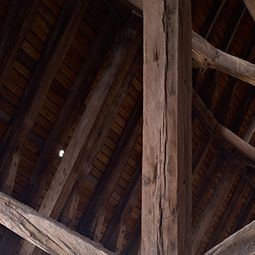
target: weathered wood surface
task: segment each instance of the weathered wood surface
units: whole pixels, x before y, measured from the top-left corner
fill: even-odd
[[[243,1],[245,4],[248,10],[254,21],[255,21],[255,1],[253,0],[243,0]]]
[[[13,0],[12,4],[6,20],[0,34],[0,92],[3,87],[5,83],[7,77],[16,57],[18,50],[20,47],[30,26],[38,8],[40,1],[38,0],[26,0],[22,1],[18,0]]]
[[[253,222],[249,224],[229,237],[219,244],[210,250],[203,255],[250,255],[255,254],[255,221],[253,221]]]
[[[190,1],[177,0],[163,1],[148,0],[143,2],[144,20],[144,111],[143,146],[142,199],[142,254],[177,254],[182,255],[191,254],[191,193],[192,173],[191,146],[192,129],[191,125],[192,103],[192,87],[191,74],[192,66],[191,55],[192,51],[191,44],[192,33],[191,26],[191,10]]]
[[[192,242],[192,253],[193,255],[197,254],[199,248],[202,240],[205,237],[209,227],[212,222],[213,217],[214,218],[217,208],[220,208],[224,201],[224,199],[231,187],[231,185],[236,178],[238,172],[236,168],[236,165],[229,162],[233,171],[227,171],[221,179],[217,186],[216,190],[214,191],[213,195],[208,204],[205,210],[202,214],[199,220],[199,224],[195,227],[193,231]]]
[[[195,32],[193,30],[192,35],[192,56],[196,63],[200,68],[211,68],[227,74],[250,84],[255,86],[255,65],[249,62],[224,52],[216,48],[211,44]],[[255,4],[253,0],[244,0],[250,12],[254,17],[255,11]],[[140,7],[143,5],[145,6],[145,3],[142,4],[139,0],[129,0],[129,2],[134,5],[141,10],[144,9]]]
[[[77,105],[81,105],[85,95],[98,68],[102,63],[103,60],[106,55],[112,40],[109,36],[109,33],[114,35],[114,28],[116,25],[116,19],[113,15],[109,15],[106,19],[104,25],[95,40],[88,56],[82,67],[79,75],[76,80],[60,113],[56,123],[49,136],[38,161],[37,162],[23,196],[24,202],[29,203],[40,187],[40,181],[42,178],[42,174],[45,174],[53,165],[58,153],[57,147],[62,147],[67,136],[67,133],[75,121],[79,108]]]
[[[141,133],[141,127],[142,105],[141,101],[138,106],[132,114],[126,127],[116,148],[113,156],[110,163],[105,171],[104,175],[101,179],[87,208],[80,225],[79,230],[81,233],[87,236],[92,237],[96,240],[100,240],[100,235],[103,222],[106,215],[106,208],[107,204],[111,197],[112,193],[118,182],[122,172],[122,170],[129,158],[137,140]]]
[[[195,61],[200,64],[200,68],[210,68],[215,69],[222,72],[255,86],[255,65],[249,62],[229,54],[222,51],[216,48],[211,44],[204,39],[199,35],[193,31],[192,38],[192,56]]]
[[[69,229],[63,225],[51,219],[44,217],[34,210],[6,195],[0,192],[0,223],[25,239],[51,254],[62,255],[81,254],[79,255],[104,254],[114,254],[101,247],[103,246],[88,239]]]
[[[208,125],[211,132],[220,137],[223,141],[229,145],[230,145],[235,149],[245,158],[255,163],[255,148],[251,145],[248,143],[253,133],[254,129],[255,128],[249,128],[244,137],[245,140],[244,140],[235,134],[220,123],[218,122],[199,96],[194,90],[193,93],[193,103],[196,109],[196,111],[198,111],[205,122],[206,125]],[[253,122],[252,121],[251,127],[253,126]]]
[[[137,187],[141,187],[141,163],[142,162],[138,163],[136,167],[136,171],[132,178],[132,179],[128,187],[117,208],[115,213],[112,218],[104,235],[102,242],[106,248],[110,249],[108,250],[116,251],[118,237],[121,230],[125,224],[125,215],[130,213],[130,207],[135,206],[135,200],[139,199],[141,195],[142,194],[138,194],[142,191]],[[125,235],[125,230],[124,233]]]
[[[216,188],[210,201],[199,220],[199,224],[195,227],[193,231],[192,254],[196,254],[199,248],[202,241],[206,235],[218,208],[220,208],[223,204],[227,195],[228,195],[231,188],[240,173],[240,163],[239,158],[237,152],[241,153],[245,157],[249,158],[253,163],[255,152],[255,148],[249,144],[251,140],[254,133],[254,124],[255,118],[251,121],[250,126],[244,135],[243,139],[233,133],[222,125],[217,122],[213,115],[198,96],[194,90],[193,92],[193,103],[197,110],[201,113],[201,117],[205,119],[210,126],[211,130],[217,135],[221,136],[227,143],[232,145],[234,149],[231,156],[227,160],[228,164],[227,168],[224,174]]]
[[[115,25],[116,19],[114,15],[109,14],[105,21],[104,25],[96,37],[88,57],[87,58],[82,67],[80,73],[75,82],[61,111],[54,127],[50,134],[38,161],[37,162],[32,174],[22,196],[22,202],[28,204],[35,199],[37,199],[38,191],[41,190],[45,180],[44,176],[51,168],[55,161],[58,152],[57,148],[62,146],[66,137],[66,132],[72,125],[76,118],[76,114],[80,108],[76,105],[81,105],[86,93],[97,70],[102,64],[103,59],[106,55],[112,40],[109,36],[109,33],[113,33]],[[6,231],[5,235],[7,235],[9,239],[13,239],[12,247],[18,245],[20,238],[9,231]],[[11,191],[10,185],[7,181],[5,181],[4,190]],[[3,244],[0,249],[7,255],[3,248]],[[65,195],[65,202],[69,195]],[[62,211],[60,206],[60,210],[59,215]],[[12,234],[14,238],[10,238]],[[10,175],[11,171],[9,171],[9,177]]]
[[[127,45],[135,40],[137,35],[137,27],[133,26],[137,19],[133,16],[121,35],[121,43],[117,41],[110,58],[110,62],[104,70],[100,77],[100,81],[98,83],[93,95],[82,116],[71,139],[63,157],[58,167],[47,192],[38,211],[45,216],[51,216],[52,213],[65,187],[71,191],[74,183],[78,175],[75,169],[79,155],[83,155],[89,142],[91,143],[90,138],[92,129],[94,129],[95,124],[98,119],[98,115],[105,106],[106,99],[108,95],[113,98],[118,95],[119,87],[113,84],[119,70],[121,63],[125,62],[126,55],[129,49]],[[34,247],[27,243],[23,243],[19,253],[23,255],[32,253]],[[72,185],[70,185],[70,178],[72,181]]]
[[[23,143],[28,133],[32,127],[43,104],[49,88],[56,72],[59,66],[64,58],[82,18],[87,6],[88,1],[76,0],[78,1],[66,1],[65,5],[58,20],[51,37],[45,50],[44,56],[41,60],[30,81],[27,89],[10,123],[0,146],[0,169],[1,175],[5,175],[9,168],[13,159],[13,153],[19,150],[19,148]]]

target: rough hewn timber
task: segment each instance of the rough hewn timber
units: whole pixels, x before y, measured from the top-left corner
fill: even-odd
[[[23,41],[38,8],[40,1],[38,0],[26,0],[22,1],[18,0],[13,0],[12,4],[6,20],[0,34],[0,92],[3,87],[5,83],[7,77],[16,57],[18,51]]]
[[[251,0],[243,0],[243,1],[245,4],[248,10],[254,21],[255,21],[255,1]]]
[[[32,127],[43,104],[49,88],[56,72],[64,57],[72,41],[72,39],[80,23],[88,3],[88,1],[76,0],[78,1],[66,1],[65,5],[58,20],[47,46],[43,57],[40,62],[31,79],[27,89],[10,123],[0,146],[0,166],[1,178],[5,179],[10,165],[13,159],[13,153],[19,151],[28,133]]]
[[[58,150],[56,149],[62,147],[67,136],[67,132],[73,124],[79,108],[77,105],[81,105],[85,95],[98,68],[106,55],[112,41],[108,35],[114,33],[114,27],[116,27],[116,19],[113,15],[109,15],[106,19],[104,25],[95,40],[88,56],[81,69],[80,73],[75,82],[62,109],[55,125],[50,134],[38,161],[29,180],[28,184],[23,195],[23,201],[26,203],[30,203],[34,196],[41,187],[40,186],[42,177],[52,166],[57,156]]]
[[[251,255],[255,253],[255,221],[253,221],[253,222],[249,224],[229,237],[219,244],[204,254],[205,255],[230,255],[228,254],[235,255]]]
[[[144,117],[143,140],[143,164],[142,183],[143,187],[142,202],[142,254],[150,255],[159,254],[174,254],[182,255],[191,254],[191,189],[192,177],[191,142],[192,132],[191,124],[192,104],[192,91],[191,72],[192,68],[191,53],[191,40],[192,36],[191,25],[191,10],[190,1],[176,0],[162,1],[147,0],[143,2],[144,20]]]
[[[63,225],[51,219],[44,217],[32,209],[4,194],[0,192],[0,223],[16,233],[25,239],[31,242],[45,251],[51,254],[71,255],[80,254],[87,255],[96,254],[100,255],[107,254],[113,254],[102,247],[101,245],[90,240],[69,229]]]
[[[211,68],[227,74],[250,84],[255,86],[255,65],[249,62],[224,52],[216,48],[195,32],[193,30],[192,35],[192,56],[196,63],[200,68]],[[141,9],[141,4],[139,0],[131,0],[127,1],[134,5],[139,9]],[[252,0],[245,0],[246,4],[250,4],[250,9],[254,12],[255,8]],[[145,6],[145,3],[142,4]]]
[[[117,41],[109,61],[110,61],[109,65],[105,68],[101,76],[94,93],[79,122],[62,159],[58,167],[47,192],[38,211],[45,216],[51,216],[52,213],[63,191],[63,190],[67,185],[69,189],[72,189],[72,185],[70,185],[70,179],[76,179],[78,175],[75,171],[76,164],[80,154],[84,152],[90,140],[91,132],[95,125],[99,112],[106,107],[105,104],[108,95],[114,98],[114,94],[118,98],[119,85],[113,84],[121,65],[125,61],[130,43],[137,39],[137,17],[132,16],[125,29],[121,32],[120,41]],[[25,241],[20,249],[20,255],[32,254],[34,247]]]
[[[245,140],[244,140],[232,132],[220,123],[218,122],[199,96],[194,90],[193,93],[193,104],[198,112],[200,113],[202,118],[206,125],[208,125],[211,132],[220,137],[223,141],[229,145],[230,145],[237,151],[245,158],[255,163],[255,148],[248,143],[253,133],[252,133],[254,129],[253,128],[249,128],[247,132],[244,137]],[[252,127],[253,123],[252,121],[251,127]]]
[[[113,216],[104,235],[102,244],[103,243],[105,247],[109,249],[109,250],[116,251],[117,242],[119,234],[122,228],[122,224],[124,224],[123,220],[127,211],[128,211],[129,214],[129,208],[135,204],[134,200],[139,198],[142,195],[138,193],[141,192],[140,188],[137,192],[137,186],[141,186],[141,163],[138,163],[135,174],[134,174],[130,183],[127,190],[126,191],[124,196],[121,200],[114,215]]]
[[[196,109],[200,111],[201,115],[211,127],[211,129],[216,134],[224,138],[224,141],[226,141],[233,146],[234,149],[231,156],[228,160],[228,166],[220,182],[217,186],[209,203],[200,218],[199,222],[196,226],[193,231],[192,254],[196,254],[198,251],[201,243],[207,233],[218,208],[220,208],[224,202],[226,197],[231,189],[233,184],[236,180],[240,174],[240,164],[238,152],[253,162],[255,153],[254,147],[249,144],[252,138],[254,130],[254,118],[251,122],[251,126],[244,135],[242,139],[223,126],[223,125],[218,123],[216,119],[196,93],[197,92],[193,91],[193,102],[196,108]]]
[[[192,36],[192,56],[195,61],[200,64],[201,68],[211,68],[227,74],[236,78],[243,81],[255,86],[255,65],[249,62],[229,54],[222,51],[216,48],[204,39],[199,35],[193,31]]]
[[[136,108],[133,112],[130,117],[127,125],[116,148],[113,156],[110,163],[105,171],[104,175],[101,179],[91,200],[91,201],[87,207],[79,228],[79,232],[96,240],[100,240],[100,236],[96,233],[101,233],[102,222],[103,224],[106,210],[106,206],[119,179],[121,175],[123,169],[129,158],[137,140],[141,133],[142,100],[140,100]]]

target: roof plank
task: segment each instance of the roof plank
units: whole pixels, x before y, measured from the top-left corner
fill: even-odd
[[[113,98],[118,95],[119,87],[113,82],[120,69],[121,64],[125,61],[126,55],[129,49],[128,44],[136,40],[137,28],[132,27],[134,21],[133,18],[130,24],[129,21],[127,27],[121,33],[121,40],[117,45],[117,41],[110,58],[110,62],[103,71],[101,75],[94,93],[92,97],[84,111],[79,123],[78,124],[62,159],[58,167],[47,192],[40,207],[39,212],[46,216],[51,216],[52,213],[62,193],[64,188],[68,186],[68,189],[72,189],[72,185],[70,185],[70,179],[76,179],[77,175],[76,167],[76,163],[80,155],[84,155],[83,153],[88,143],[91,136],[91,132],[95,125],[98,115],[102,109],[107,109],[111,104],[108,105],[106,98],[109,96]],[[34,248],[33,246],[27,243],[23,243],[20,252],[23,254],[31,254]]]
[[[64,57],[70,45],[88,4],[88,1],[76,0],[78,1],[67,1],[55,27],[43,57],[33,76],[14,116],[10,123],[7,131],[6,132],[0,147],[0,169],[1,175],[5,175],[8,170],[12,160],[14,152],[19,152],[28,133],[32,127],[43,104],[49,88],[56,72]]]

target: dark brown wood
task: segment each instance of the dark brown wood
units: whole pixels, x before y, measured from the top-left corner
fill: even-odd
[[[226,171],[218,184],[216,189],[213,194],[213,196],[210,200],[209,203],[199,219],[199,223],[196,226],[193,231],[192,253],[194,255],[198,252],[200,245],[201,242],[204,238],[215,215],[217,209],[224,203],[224,199],[225,197],[228,193],[230,189],[232,184],[236,178],[238,171],[236,166],[235,165],[231,165],[233,170],[235,170],[234,172],[228,171]]]
[[[109,165],[108,165],[104,175],[100,180],[100,183],[98,184],[90,203],[87,207],[79,228],[79,232],[84,235],[92,238],[96,240],[100,240],[100,236],[96,235],[100,232],[105,215],[106,206],[117,183],[121,175],[123,169],[130,156],[136,142],[141,133],[141,126],[142,104],[141,99],[136,108],[130,117],[127,125],[116,148],[113,156]]]
[[[250,84],[255,86],[255,65],[249,62],[224,52],[216,48],[195,32],[193,30],[192,35],[192,56],[195,61],[200,67],[204,69],[211,68],[227,74]],[[141,4],[137,1],[129,1],[138,8],[141,9]],[[143,7],[144,10],[145,3]]]
[[[112,251],[116,251],[117,246],[117,242],[120,231],[123,229],[122,224],[124,223],[122,219],[125,219],[125,215],[130,211],[130,206],[134,206],[135,202],[134,201],[140,197],[139,194],[140,190],[138,189],[139,185],[141,188],[141,163],[139,163],[136,168],[136,171],[132,178],[131,182],[128,187],[128,188],[125,193],[124,197],[122,197],[121,202],[120,202],[114,215],[111,220],[105,233],[102,242],[105,247]]]
[[[215,192],[214,190],[213,196],[210,200],[200,219],[193,232],[192,254],[197,254],[200,244],[204,238],[211,224],[217,210],[224,202],[226,197],[231,189],[233,184],[236,180],[240,174],[240,159],[237,154],[237,152],[240,148],[236,143],[237,147],[234,145],[234,150],[228,162],[228,166],[220,182],[217,186]],[[250,148],[253,148],[249,143],[252,137],[254,131],[251,127],[244,136],[245,141],[235,135],[229,130],[225,130],[220,136],[224,137],[229,142],[233,145],[234,143],[231,142],[232,139],[238,139],[236,141],[247,144],[244,146],[250,146]],[[210,112],[205,106],[197,94],[193,90],[193,102],[197,109],[199,108],[203,113],[203,117],[207,119],[211,124],[217,122],[213,116]],[[217,131],[219,123],[213,126],[212,130],[218,134],[222,132],[226,128],[220,124],[220,129]],[[227,134],[227,136],[224,135]]]
[[[79,187],[75,186],[72,191],[68,199],[65,207],[60,217],[60,221],[70,228],[72,229],[74,225],[76,213],[77,213],[79,203],[80,199],[81,189],[80,191]]]
[[[143,137],[142,208],[142,254],[177,254],[182,255],[191,253],[191,205],[192,161],[191,156],[192,150],[191,139],[192,135],[191,128],[192,102],[191,55],[191,10],[190,1],[157,1],[149,0],[143,2],[144,26],[144,114]]]
[[[211,134],[208,140],[204,139],[203,138],[202,144],[200,148],[201,153],[198,158],[194,163],[194,155],[193,158],[193,175],[193,179],[196,176],[199,170],[201,165],[205,158],[210,148],[211,147],[214,140],[215,139],[214,134]]]
[[[9,11],[8,16],[1,31],[0,36],[0,91],[2,90],[5,83],[7,77],[15,59],[18,51],[22,43],[34,17],[38,8],[40,1],[38,0],[26,0],[24,1],[14,0]]]
[[[194,220],[198,214],[199,216],[199,212],[201,209],[201,205],[204,201],[204,197],[205,198],[207,194],[206,192],[208,188],[208,184],[213,178],[215,174],[215,169],[220,165],[218,164],[223,165],[223,164],[226,159],[225,157],[224,159],[224,155],[221,155],[222,151],[220,149],[219,153],[216,153],[213,158],[210,162],[210,164],[206,170],[206,172],[204,176],[203,177],[203,181],[197,188],[194,193],[192,203],[192,217]]]
[[[89,142],[91,143],[90,139],[92,130],[95,126],[99,112],[103,109],[108,109],[104,102],[110,103],[106,99],[109,95],[113,100],[119,94],[119,86],[113,83],[120,69],[121,64],[125,61],[129,48],[126,46],[136,41],[138,32],[136,26],[132,28],[132,25],[137,24],[137,20],[134,16],[123,32],[122,33],[120,42],[116,42],[116,45],[113,50],[110,58],[109,63],[101,74],[100,78],[95,91],[85,110],[66,150],[53,178],[48,191],[45,196],[40,207],[39,212],[47,216],[52,215],[54,209],[65,187],[71,191],[74,183],[72,179],[76,180],[77,176],[76,165],[79,155],[84,155],[84,151],[85,151]],[[19,251],[30,254],[33,251],[34,247],[28,243],[24,243]],[[68,196],[68,193],[65,200]]]
[[[238,16],[238,18],[235,26],[229,26],[231,31],[230,37],[227,32],[226,33],[224,47],[223,46],[221,47],[225,50],[223,51],[226,52],[230,53],[231,51],[231,46],[233,50],[233,48],[236,43],[240,30],[241,29],[243,29],[243,21],[245,20],[246,14],[246,9],[241,2],[243,9],[239,8],[240,10],[240,16],[238,12],[237,18]],[[214,111],[213,105],[218,101],[217,100],[217,96],[218,88],[217,90],[219,80],[224,74],[218,71],[215,71],[215,77],[209,81],[209,86],[212,89],[208,89],[205,85],[204,90],[210,92],[205,94],[207,94],[208,101],[207,99],[208,105],[212,110],[213,113]],[[228,94],[222,94],[220,101],[224,101],[223,102],[217,103],[219,111],[218,115],[224,114],[222,109],[221,107],[225,108],[225,104],[227,107],[228,105],[226,102],[226,97],[227,99],[229,95],[230,96],[231,92]],[[227,83],[227,84],[231,84],[234,80],[235,78],[231,77],[230,78]],[[244,53],[242,58],[246,59],[246,57]],[[227,93],[228,89],[225,92],[225,86],[224,88],[224,92]],[[221,117],[219,120],[225,119]]]
[[[57,148],[62,148],[68,132],[72,126],[75,120],[81,105],[83,104],[83,100],[88,90],[94,76],[105,57],[111,43],[112,43],[112,39],[108,34],[114,34],[114,27],[116,27],[117,18],[110,14],[109,14],[101,30],[94,41],[89,54],[81,69],[80,73],[74,84],[62,109],[55,125],[48,138],[43,150],[30,178],[29,182],[23,195],[23,201],[26,203],[30,203],[34,196],[36,195],[37,191],[41,189],[40,184],[42,184],[43,176],[45,176],[48,170],[52,168],[58,152]]]
[[[130,235],[123,251],[122,254],[129,255],[136,255],[140,248],[141,238],[141,218],[140,216],[137,220],[136,224],[134,229]]]
[[[93,163],[96,156],[99,152],[105,141],[105,139],[111,128],[113,120],[115,117],[118,109],[123,98],[126,94],[130,83],[141,62],[139,59],[134,59],[139,46],[141,45],[141,35],[138,31],[135,37],[127,48],[126,56],[122,63],[119,65],[119,69],[117,74],[111,78],[113,83],[111,90],[104,101],[104,104],[99,113],[97,117],[97,120],[87,140],[86,145],[76,163],[72,171],[72,175],[69,177],[68,181],[64,187],[52,213],[52,217],[57,218],[59,215],[66,201],[66,199],[70,193],[71,189],[74,185],[80,185],[80,183],[84,182],[88,175],[92,169]],[[105,77],[101,78],[105,80]]]
[[[255,223],[253,220],[253,222],[246,226],[242,229],[237,232],[226,239],[221,243],[214,247],[210,250],[203,255],[224,255],[228,254],[237,255],[243,254],[241,255],[250,255],[255,253]]]
[[[246,141],[245,141],[218,122],[210,111],[206,106],[197,93],[193,90],[193,104],[195,107],[197,112],[199,112],[205,124],[212,133],[214,133],[226,143],[232,147],[244,157],[252,162],[255,162],[255,148],[252,146]],[[249,133],[249,138],[251,135],[252,129]]]
[[[222,218],[221,218],[220,222],[216,228],[214,232],[213,236],[210,240],[208,245],[209,249],[213,247],[220,242],[217,241],[220,240],[220,236],[226,231],[223,231],[229,227],[228,221],[229,223],[230,221],[231,215],[237,211],[238,211],[238,206],[237,208],[239,198],[243,198],[242,197],[241,195],[244,188],[247,187],[244,177],[240,179],[239,183],[236,188],[233,195],[230,200],[226,210],[225,211]]]
[[[254,21],[255,21],[255,5],[254,1],[250,0],[243,0],[248,10]]]
[[[6,175],[11,164],[14,151],[19,151],[25,139],[28,132],[30,131],[43,104],[49,88],[56,72],[64,57],[72,41],[72,39],[79,25],[88,3],[88,1],[76,0],[78,1],[67,1],[55,27],[44,54],[33,76],[14,116],[9,125],[0,147],[0,169],[1,175]]]
[[[0,200],[1,204],[0,211],[0,223],[24,238],[50,254],[59,254],[63,255],[76,254],[82,254],[86,255],[97,254],[112,254],[112,253],[103,248],[100,244],[94,242],[65,227],[65,226],[48,218],[44,217],[32,209],[4,194],[0,192]],[[20,251],[19,254],[27,254]]]

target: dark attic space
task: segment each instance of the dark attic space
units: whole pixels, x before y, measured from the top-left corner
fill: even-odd
[[[0,0],[0,255],[111,255],[255,255],[255,86],[255,0],[41,0]]]

